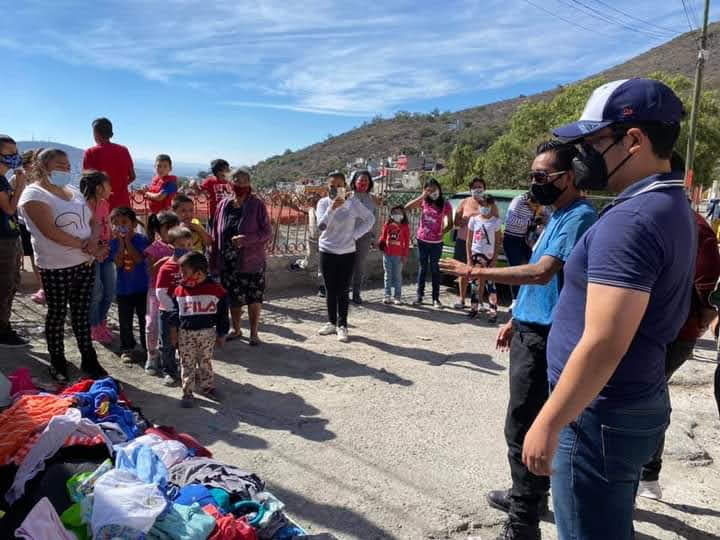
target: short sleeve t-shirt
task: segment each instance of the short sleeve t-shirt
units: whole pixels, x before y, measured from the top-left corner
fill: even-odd
[[[70,201],[59,197],[36,184],[31,184],[25,188],[18,203],[31,236],[35,262],[38,267],[44,269],[59,269],[72,267],[92,261],[92,257],[78,248],[69,247],[55,242],[45,237],[35,224],[24,211],[24,205],[30,202],[39,202],[48,206],[53,220],[56,227],[73,236],[84,240],[89,239],[92,233],[91,224],[92,213],[83,196],[78,189],[72,186],[66,186],[65,191],[70,194]]]
[[[109,142],[91,147],[85,151],[83,161],[83,170],[96,170],[104,172],[110,177],[112,193],[108,200],[111,209],[122,206],[130,207],[130,199],[128,189],[130,182],[130,173],[135,169],[128,149],[124,146]]]
[[[496,233],[501,230],[501,224],[498,218],[485,219],[479,216],[473,216],[468,223],[468,228],[472,233],[472,244],[471,249],[473,254],[481,254],[491,259],[495,252],[495,241]]]
[[[676,338],[688,315],[694,274],[694,261],[697,250],[697,227],[683,188],[683,180],[671,173],[650,177],[629,187],[602,216],[580,241],[565,267],[565,286],[560,297],[548,342],[548,373],[551,384],[556,384],[568,359],[583,334],[588,283],[635,290],[649,293],[649,303],[629,348],[612,376],[591,407],[604,408],[620,407],[652,398],[665,387],[665,347]]]
[[[171,296],[173,295],[176,288],[180,283],[182,277],[180,265],[176,261],[171,258],[162,265],[159,271],[156,279],[155,288],[159,290],[163,289]],[[161,305],[160,307],[161,311],[163,309]]]
[[[427,200],[423,199],[421,209],[420,221],[417,233],[417,238],[425,242],[432,243],[441,243],[443,239],[444,222],[446,217],[452,221],[452,205],[446,200],[441,211],[435,204],[431,204]]]
[[[134,264],[130,270],[126,269],[123,265],[117,268],[117,280],[116,291],[118,296],[124,296],[135,294],[144,293],[148,291],[148,263],[145,257],[141,262]],[[150,244],[148,239],[145,235],[139,234],[134,234],[130,241],[133,247],[142,255]],[[110,245],[110,255],[114,259],[118,253],[119,245],[119,241],[115,238],[113,238]]]
[[[173,175],[169,175],[162,177],[155,175],[148,189],[148,193],[163,193],[167,196],[161,201],[148,200],[148,205],[150,212],[154,214],[171,208],[173,198],[177,192],[177,177]]]
[[[534,264],[540,261],[543,256],[551,256],[563,262],[567,261],[575,245],[582,236],[597,219],[597,214],[593,207],[585,200],[579,199],[566,208],[555,210],[537,243],[532,253],[529,263]],[[521,286],[513,311],[513,319],[522,322],[547,326],[552,325],[554,312],[563,284],[564,273],[562,271],[555,274],[547,284],[541,285],[525,285]]]
[[[19,230],[16,213],[10,215],[0,210],[0,238],[14,238],[19,236]],[[8,181],[5,176],[0,175],[0,192],[5,192],[9,198],[12,197],[13,191]]]
[[[208,198],[210,217],[214,219],[218,203],[224,199],[233,196],[233,191],[230,182],[218,178],[214,176],[210,176],[204,180],[200,186],[202,190],[206,192]]]

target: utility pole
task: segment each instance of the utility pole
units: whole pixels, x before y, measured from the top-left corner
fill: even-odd
[[[694,92],[686,156],[686,165],[685,176],[688,189],[692,186],[696,135],[699,112],[698,110],[700,102],[704,65],[708,57],[707,42],[707,35],[710,0],[705,0],[703,28],[697,60],[694,87]]]

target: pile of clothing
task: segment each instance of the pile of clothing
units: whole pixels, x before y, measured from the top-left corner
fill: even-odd
[[[264,482],[254,474],[213,459],[212,453],[191,436],[168,426],[153,426],[131,404],[112,378],[97,380],[83,380],[57,394],[45,393],[26,387],[13,395],[14,401],[0,415],[0,493],[4,494],[0,503],[0,531],[15,531],[15,537],[36,540],[136,539],[187,540],[290,540],[294,538],[313,538],[285,515],[283,503],[266,490]]]

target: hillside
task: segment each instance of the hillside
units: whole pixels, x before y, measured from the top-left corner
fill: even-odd
[[[260,181],[269,183],[277,181],[324,175],[331,170],[344,167],[346,163],[358,157],[378,158],[401,152],[413,154],[423,151],[436,158],[446,159],[456,143],[469,143],[477,150],[483,150],[495,140],[518,105],[528,100],[549,99],[555,95],[557,88],[530,96],[523,96],[461,111],[429,114],[400,112],[390,119],[377,118],[355,129],[300,150],[269,158],[254,166],[254,176]],[[609,80],[645,76],[655,71],[661,71],[693,77],[697,52],[698,33],[687,33],[615,67],[594,75],[603,77]],[[709,37],[710,56],[706,64],[704,89],[720,89],[720,63],[717,58],[720,23],[710,24]]]

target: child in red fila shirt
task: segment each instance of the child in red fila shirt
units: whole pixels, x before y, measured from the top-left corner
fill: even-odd
[[[390,304],[392,288],[394,288],[394,298],[392,302],[397,305],[402,304],[402,269],[408,258],[410,241],[410,232],[408,220],[403,206],[399,205],[391,209],[389,218],[383,228],[379,242],[379,248],[384,252],[383,259],[385,291],[384,304]]]
[[[179,323],[178,344],[180,359],[183,396],[181,406],[188,408],[194,405],[193,392],[196,388],[201,394],[217,400],[218,396],[215,389],[212,359],[215,346],[222,347],[229,328],[229,323],[227,293],[223,287],[208,277],[208,262],[203,254],[192,252],[183,256],[179,261],[182,277],[180,284],[174,291],[174,301],[178,314]]]
[[[172,162],[170,156],[165,154],[161,154],[156,157],[155,166],[156,174],[153,178],[150,185],[144,195],[145,199],[149,200],[148,207],[151,215],[156,214],[164,210],[170,210],[173,199],[177,192],[177,177],[170,174],[172,167]]]
[[[165,386],[174,386],[178,373],[176,358],[177,331],[178,325],[176,308],[173,299],[174,292],[182,277],[179,261],[181,257],[190,251],[192,240],[192,233],[186,226],[180,225],[169,230],[168,235],[169,242],[173,247],[173,255],[166,260],[158,271],[155,286],[155,291],[159,306],[160,349],[161,351],[160,360]]]

